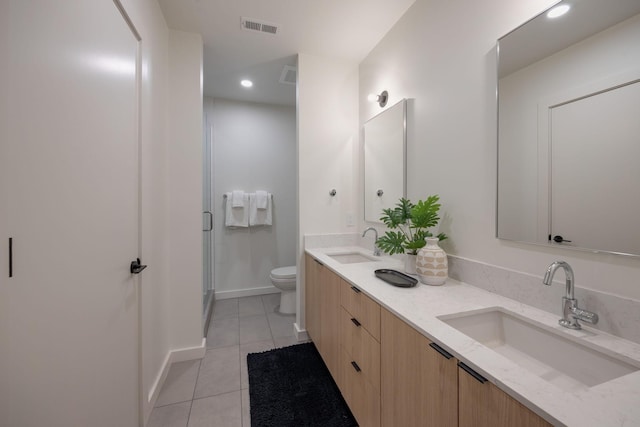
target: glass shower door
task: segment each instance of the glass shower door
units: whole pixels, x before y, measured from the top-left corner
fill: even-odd
[[[213,227],[212,198],[212,137],[213,131],[212,126],[205,121],[205,128],[203,134],[203,218],[202,222],[203,224],[203,272],[202,279],[203,313],[203,324],[204,336],[206,336],[213,303],[214,295],[213,271],[214,267],[214,247],[213,242],[214,236]]]

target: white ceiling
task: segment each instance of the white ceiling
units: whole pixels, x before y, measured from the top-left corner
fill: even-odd
[[[304,53],[360,61],[367,55],[412,4],[416,0],[159,0],[168,26],[173,29],[203,34],[204,44],[204,96],[286,105],[295,105],[295,86],[280,83],[279,79],[285,65],[296,66],[296,53]],[[241,16],[278,25],[278,33],[274,35],[246,31],[241,28]],[[250,89],[240,88],[239,81],[245,77],[254,81],[254,87]]]

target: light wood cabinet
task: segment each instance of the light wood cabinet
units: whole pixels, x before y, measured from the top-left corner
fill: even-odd
[[[458,384],[456,359],[414,329],[389,311],[382,309],[381,318],[381,380],[382,426],[390,427],[399,426],[421,426],[454,427],[458,425]]]
[[[305,257],[305,324],[306,330],[311,340],[313,340],[316,347],[320,351],[321,344],[320,339],[320,291],[321,271],[324,267],[324,265],[311,256],[307,254]]]
[[[307,254],[305,260],[305,320],[307,332],[334,378],[338,378],[339,352],[339,341],[340,287],[341,281],[340,277],[327,268],[319,261]]]
[[[322,349],[321,354],[326,365],[334,378],[337,378],[339,374],[338,368],[339,364],[339,329],[340,307],[340,288],[341,280],[339,276],[328,269],[323,267],[321,271],[321,288],[319,293],[320,303],[320,338],[322,345]]]
[[[315,344],[357,421],[361,427],[433,427],[546,427],[552,425],[462,363],[436,343],[432,342],[412,327],[376,302],[309,255],[305,257],[305,319],[307,332]]]
[[[460,367],[459,374],[459,427],[466,427],[551,427],[549,423],[529,409],[488,381],[471,370],[472,374],[468,372],[469,368]]]

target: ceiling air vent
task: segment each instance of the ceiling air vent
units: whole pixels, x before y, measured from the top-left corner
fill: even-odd
[[[286,65],[285,65],[282,71],[279,81],[280,83],[287,84],[295,85],[296,83],[297,72],[297,68],[292,66]]]
[[[248,31],[264,33],[269,34],[276,35],[279,27],[275,24],[244,17],[241,17],[241,25],[242,29]]]

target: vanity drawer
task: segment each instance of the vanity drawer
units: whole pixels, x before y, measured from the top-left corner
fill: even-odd
[[[360,370],[353,364],[353,360],[343,347],[340,352],[340,364],[341,390],[344,398],[357,421],[361,427],[380,427],[380,408],[381,403],[379,390],[374,388],[366,378],[364,370]]]
[[[378,341],[380,340],[380,305],[360,291],[357,287],[351,286],[348,282],[341,280],[340,302],[343,307],[354,318]]]
[[[372,337],[370,333],[362,327],[354,317],[342,307],[340,319],[340,347],[361,370],[360,374],[378,391],[380,388],[380,343]]]

